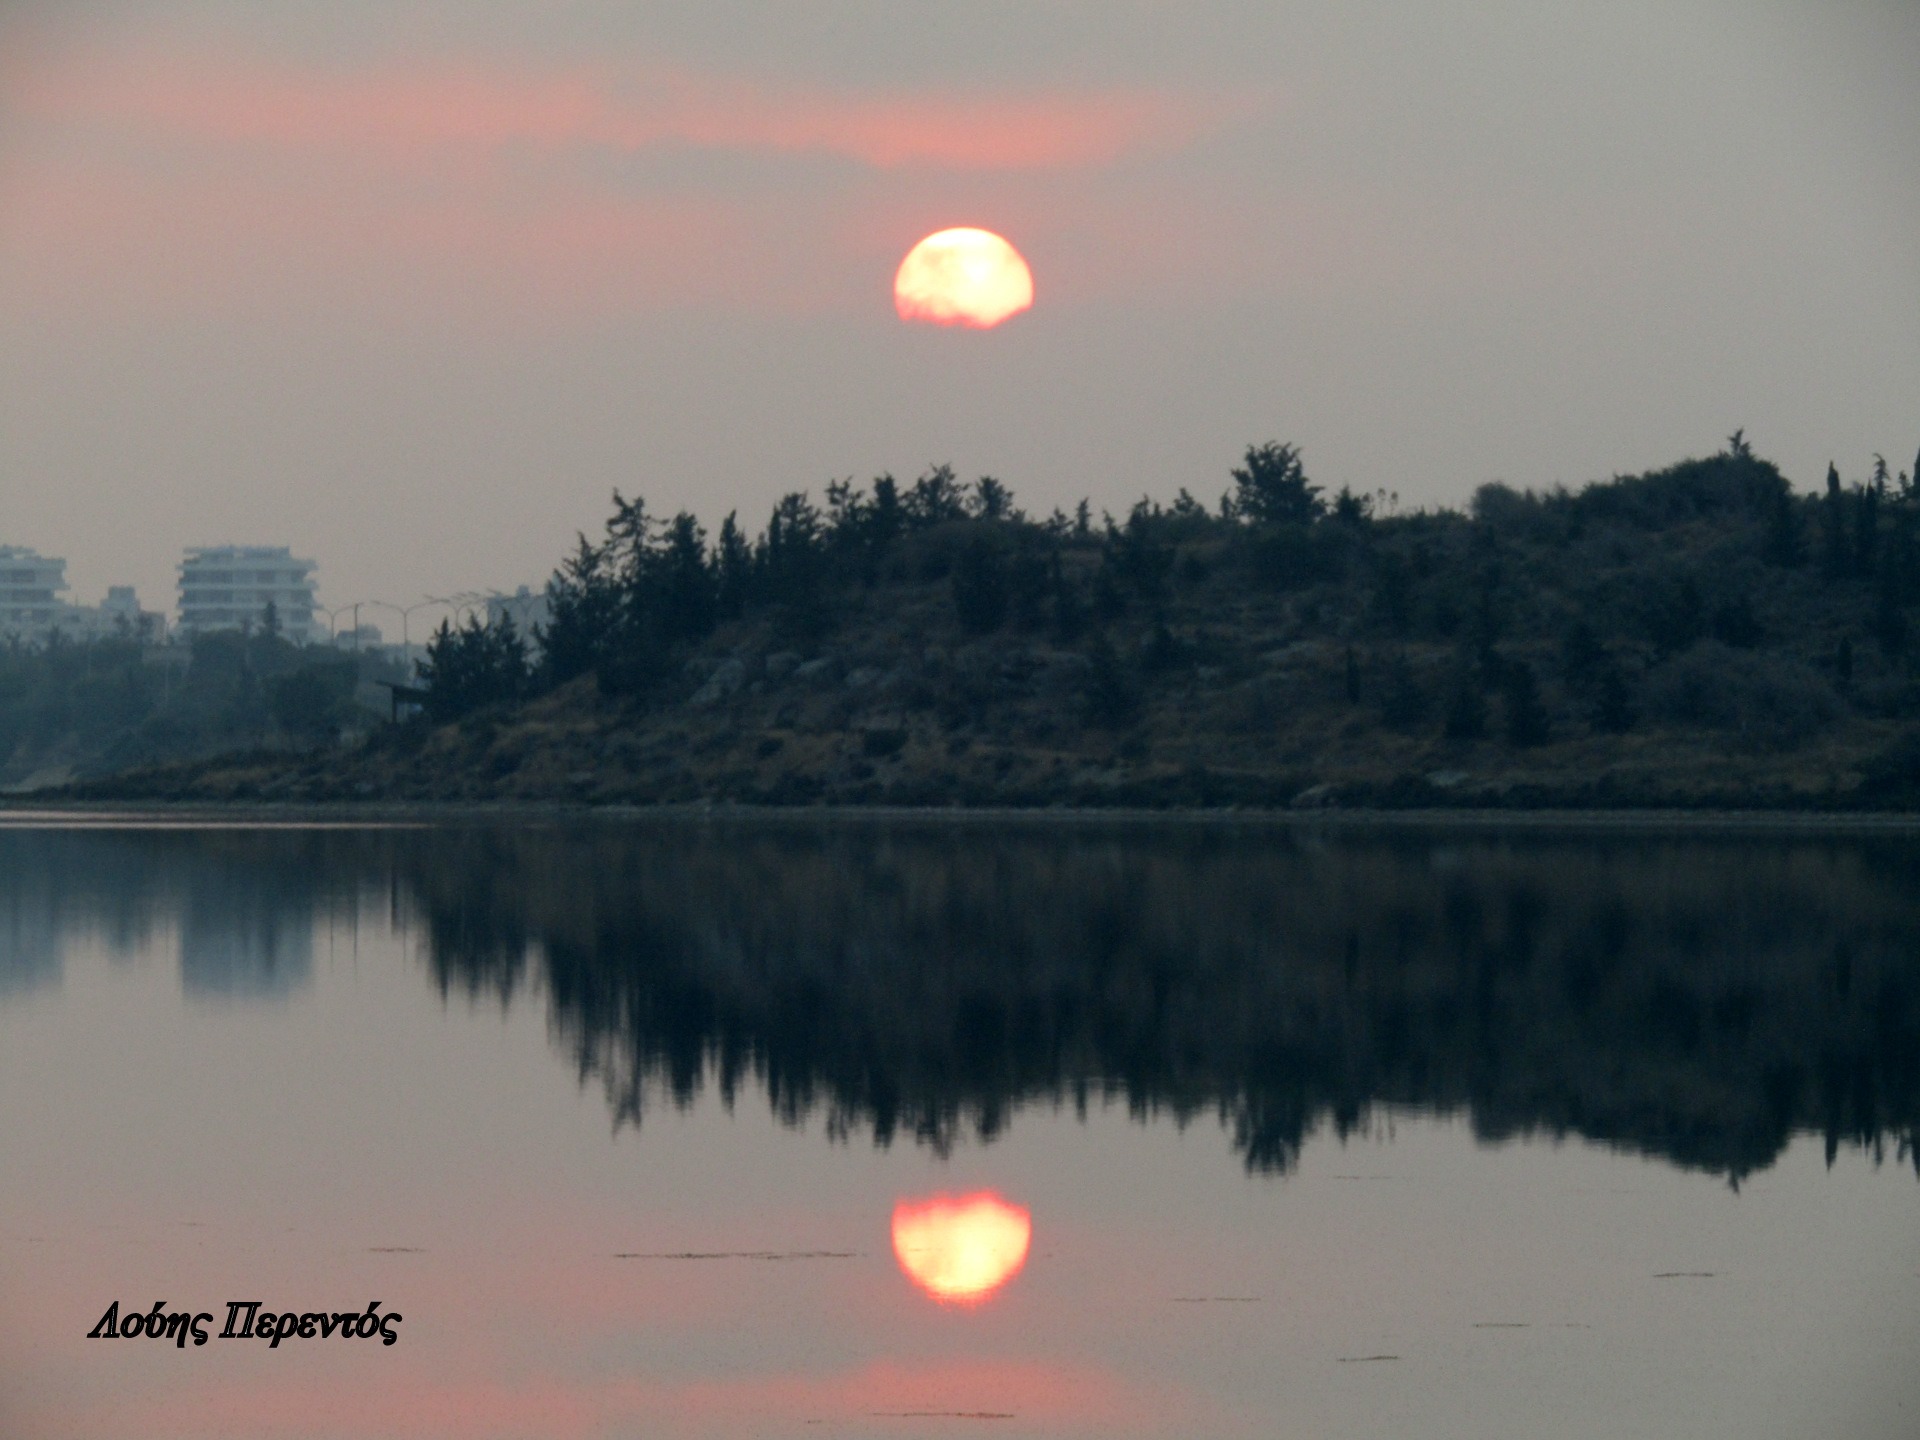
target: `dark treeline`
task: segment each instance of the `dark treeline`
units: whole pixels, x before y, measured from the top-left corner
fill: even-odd
[[[923,740],[874,794],[919,804],[951,798],[1102,803],[1085,765],[1191,772],[1223,766],[1239,778],[1167,790],[1174,803],[1273,802],[1322,777],[1357,803],[1422,803],[1422,775],[1480,745],[1520,758],[1564,741],[1717,736],[1737,752],[1782,754],[1842,735],[1853,759],[1828,759],[1826,778],[1774,769],[1721,788],[1777,804],[1852,787],[1853,803],[1910,803],[1920,796],[1920,743],[1900,729],[1920,714],[1920,653],[1912,623],[1920,595],[1920,486],[1881,460],[1852,483],[1830,470],[1822,493],[1801,494],[1737,432],[1719,454],[1568,491],[1482,486],[1467,510],[1400,512],[1395,496],[1323,491],[1291,445],[1249,446],[1219,502],[1139,500],[1121,519],[1080,506],[1035,519],[997,479],[963,484],[944,466],[911,483],[831,484],[822,507],[802,492],[783,497],[757,537],[728,515],[713,537],[687,512],[664,519],[619,494],[602,539],[583,538],[550,582],[551,620],[536,637],[474,623],[437,633],[424,674],[437,722],[566,690],[583,677],[631,717],[780,687],[792,659],[817,654],[888,676],[892,721],[735,703],[734,728],[778,732],[864,725]],[[858,762],[816,775],[753,779],[751,754],[687,789],[662,770],[610,782],[609,797],[862,798]],[[1083,780],[947,774],[935,747],[983,741],[1009,748],[1030,772],[1040,751],[1077,758]],[[1403,770],[1397,779],[1332,743],[1357,725],[1381,736]],[[1310,711],[1320,750],[1285,726]],[[1586,795],[1582,803],[1666,803]]]
[[[622,494],[601,537],[582,537],[548,584],[549,618],[528,636],[508,621],[442,626],[421,669],[425,712],[348,750],[121,776],[90,794],[142,797],[987,806],[1172,807],[1920,808],[1920,487],[1884,463],[1803,494],[1736,432],[1718,454],[1566,491],[1482,486],[1467,509],[1402,512],[1394,495],[1318,486],[1291,445],[1248,446],[1216,501],[1142,499],[1120,517],[1079,506],[1035,517],[995,478],[962,483],[950,469],[782,497],[757,535],[728,514],[713,534],[687,512],[663,517]]]
[[[1142,674],[1206,659],[1168,627],[1180,599],[1251,588],[1276,595],[1330,589],[1318,617],[1325,633],[1386,648],[1390,657],[1371,680],[1389,724],[1435,723],[1457,739],[1497,732],[1520,746],[1547,740],[1555,723],[1542,691],[1549,675],[1569,717],[1599,732],[1626,732],[1642,718],[1739,721],[1790,732],[1818,725],[1841,702],[1895,715],[1914,708],[1912,609],[1920,599],[1920,488],[1878,458],[1869,477],[1848,485],[1830,468],[1823,495],[1801,495],[1736,432],[1720,455],[1568,492],[1482,486],[1468,512],[1394,513],[1385,495],[1323,494],[1290,445],[1250,446],[1214,510],[1183,492],[1168,506],[1143,498],[1124,517],[1092,519],[1088,505],[1035,520],[990,476],[965,486],[944,466],[903,487],[886,475],[864,489],[836,481],[821,508],[804,492],[784,496],[756,538],[730,513],[712,538],[691,513],[656,518],[641,499],[618,496],[602,540],[581,539],[548,586],[553,618],[537,638],[473,622],[437,633],[425,674],[436,719],[553,689],[592,673],[606,694],[643,697],[676,679],[692,649],[729,622],[764,618],[780,643],[818,644],[878,586],[944,582],[955,627],[969,637],[1016,630],[1088,649],[1098,664],[1087,698],[1095,711],[1121,719]],[[1453,644],[1458,661],[1432,694],[1389,654],[1395,641]],[[1648,691],[1648,672],[1685,653],[1692,661]]]
[[[697,518],[683,511],[666,520],[650,514],[643,498],[614,497],[614,512],[599,544],[583,537],[549,584],[552,621],[538,634],[538,662],[507,616],[491,628],[472,618],[460,630],[442,624],[423,669],[436,718],[450,718],[482,704],[519,698],[593,673],[609,694],[641,695],[675,672],[673,663],[725,622],[765,615],[789,641],[816,641],[833,628],[839,601],[896,575],[888,562],[917,561],[919,578],[952,578],[957,616],[973,634],[994,631],[1011,616],[1031,621],[1050,603],[1056,623],[1063,607],[1062,552],[1098,543],[1084,503],[1073,520],[1059,513],[1037,524],[1013,506],[1008,488],[988,476],[965,487],[942,465],[904,489],[891,477],[881,476],[868,491],[840,481],[828,485],[824,511],[803,491],[782,497],[758,538],[749,539],[731,512],[711,539]],[[1157,512],[1143,502],[1135,528]],[[913,539],[934,532],[935,544],[914,546]]]

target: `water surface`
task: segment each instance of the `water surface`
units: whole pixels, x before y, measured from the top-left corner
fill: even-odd
[[[1910,838],[1357,832],[1235,825],[740,822],[363,828],[68,825],[47,819],[0,826],[0,1428],[21,1436],[1346,1436],[1909,1436],[1920,1430],[1920,848]],[[933,1294],[895,1250],[900,1207],[983,1194],[1026,1218],[1031,1242],[1002,1283],[970,1300]],[[86,1340],[107,1305],[358,1311],[373,1299],[404,1315],[398,1343]]]

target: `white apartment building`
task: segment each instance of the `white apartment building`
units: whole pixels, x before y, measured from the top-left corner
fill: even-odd
[[[89,633],[107,637],[123,635],[152,642],[164,639],[166,634],[165,616],[146,610],[140,604],[133,586],[109,586],[106,597],[97,608],[87,612],[92,621]]]
[[[496,626],[502,618],[511,616],[518,634],[531,644],[535,641],[534,628],[551,622],[549,598],[545,591],[533,592],[525,585],[520,585],[514,595],[494,594],[487,598],[487,623]]]
[[[0,544],[0,639],[40,640],[66,617],[69,607],[59,596],[66,588],[64,559],[45,557],[28,548]]]
[[[270,603],[283,636],[300,644],[314,639],[315,626],[316,561],[295,558],[287,547],[220,546],[187,548],[180,569],[180,627],[189,633],[229,629],[261,629]]]

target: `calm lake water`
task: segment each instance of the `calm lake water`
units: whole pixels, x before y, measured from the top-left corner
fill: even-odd
[[[206,826],[0,816],[0,1433],[10,1437],[423,1437],[938,1436],[1903,1437],[1920,1434],[1920,844],[1911,838],[1321,830],[1273,825],[804,821],[399,827]],[[377,1299],[399,1339],[221,1339],[230,1300],[274,1312],[362,1312]],[[146,1310],[211,1313],[206,1345],[88,1336],[111,1304]]]

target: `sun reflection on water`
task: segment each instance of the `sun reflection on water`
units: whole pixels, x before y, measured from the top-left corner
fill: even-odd
[[[904,1272],[928,1294],[941,1301],[972,1303],[986,1299],[1019,1272],[1027,1259],[1031,1238],[1031,1216],[1024,1207],[1013,1205],[990,1191],[956,1197],[942,1196],[898,1202],[892,1216],[892,1238],[895,1255]]]

